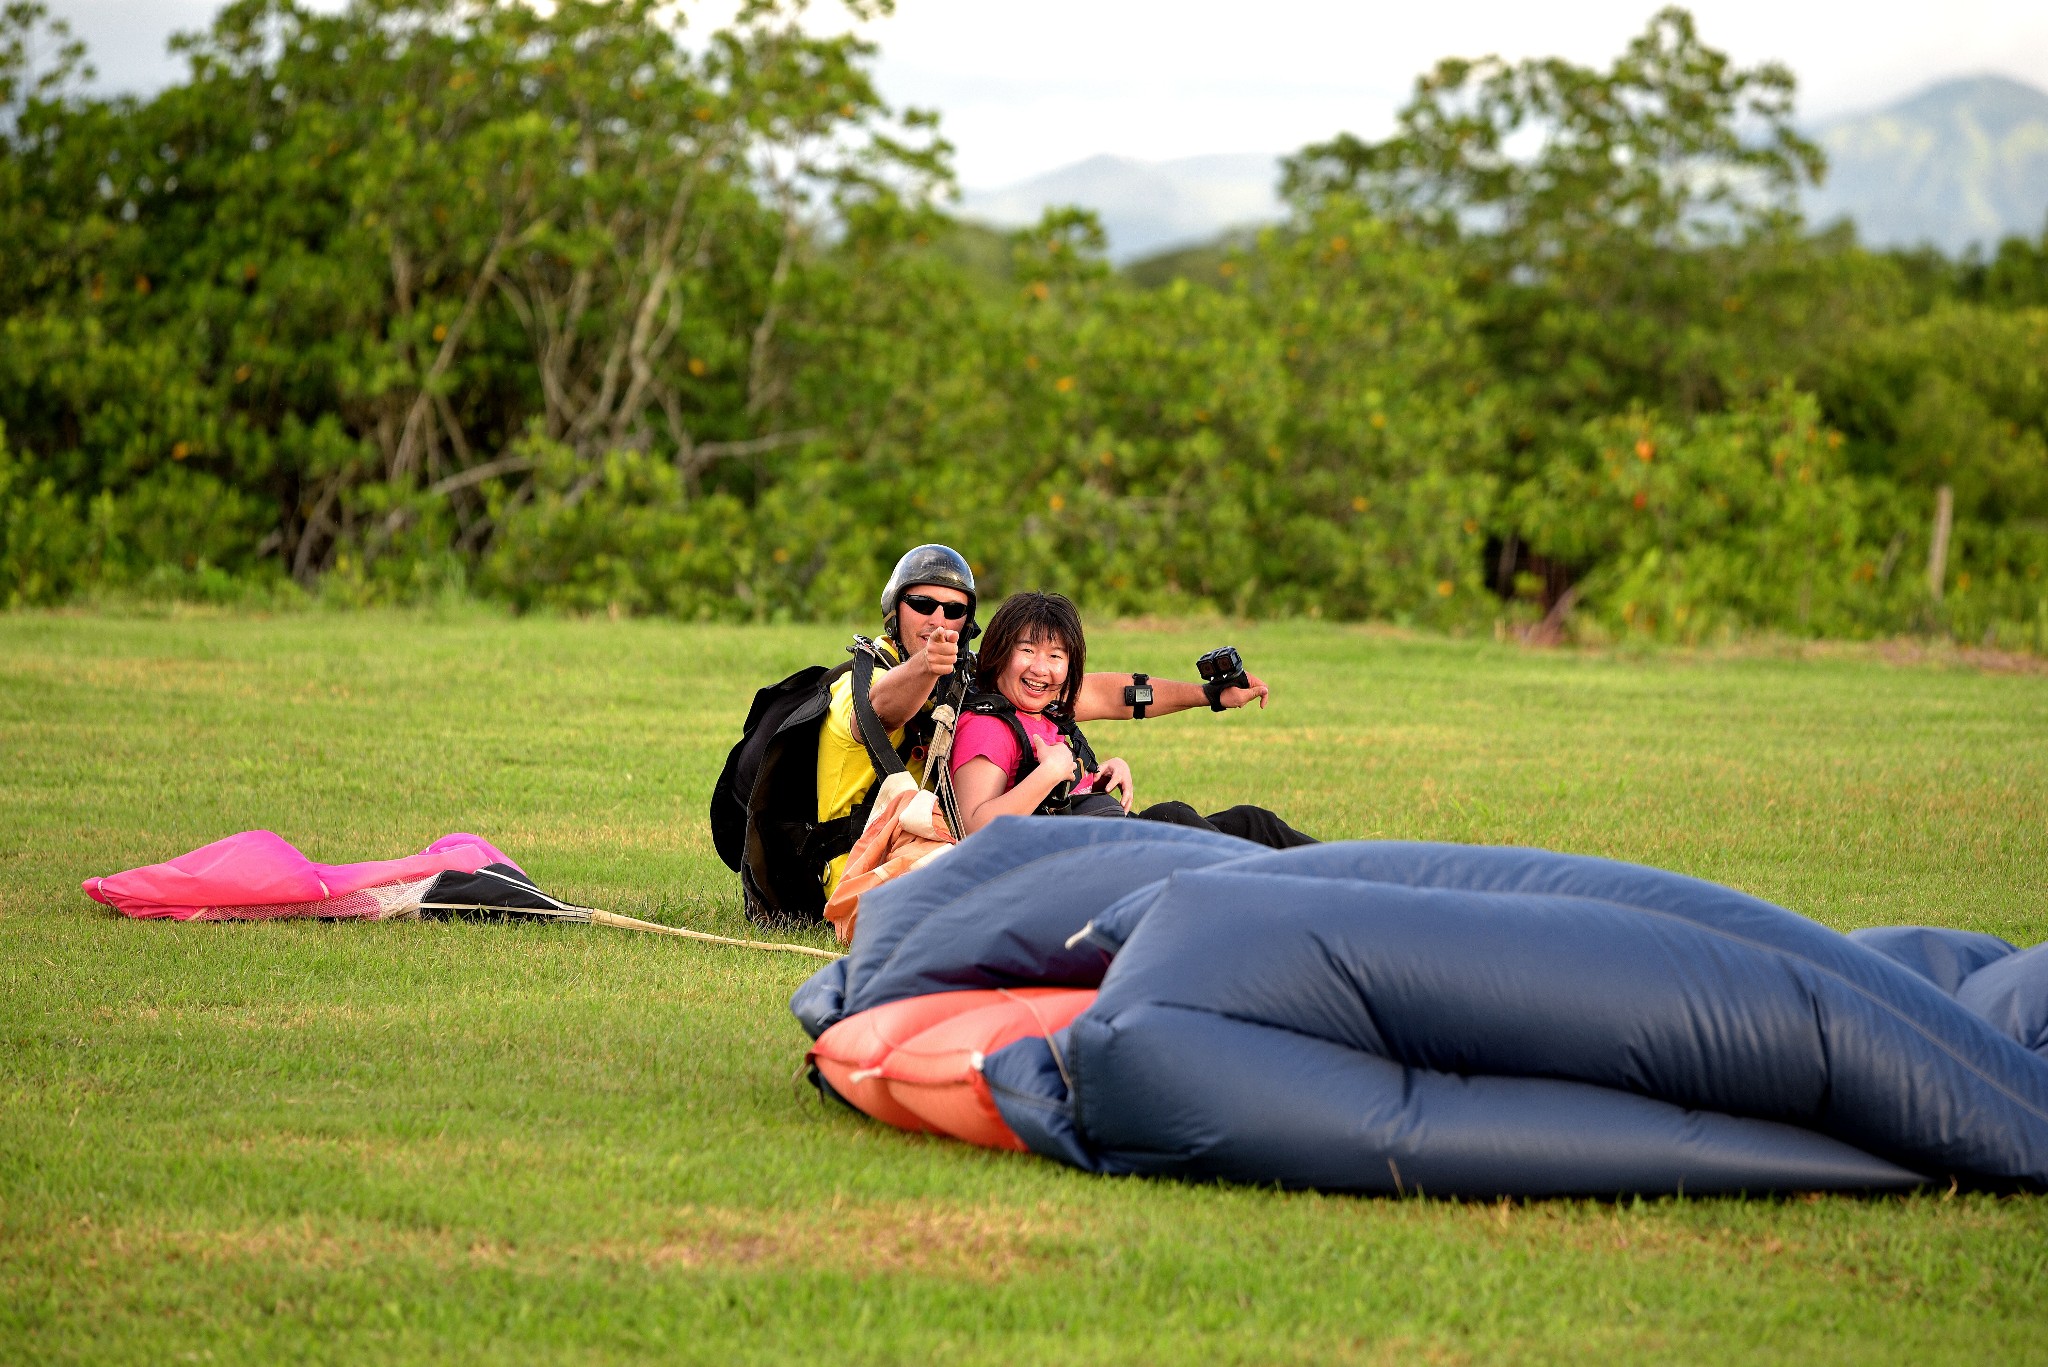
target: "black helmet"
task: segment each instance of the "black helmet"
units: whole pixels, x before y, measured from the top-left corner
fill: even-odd
[[[965,558],[949,547],[939,544],[925,544],[906,552],[895,565],[880,600],[886,628],[892,637],[896,635],[898,610],[903,594],[916,585],[938,585],[958,589],[968,595],[969,611],[966,629],[962,633],[962,641],[970,640],[979,630],[974,624],[975,607],[978,601],[972,570]]]

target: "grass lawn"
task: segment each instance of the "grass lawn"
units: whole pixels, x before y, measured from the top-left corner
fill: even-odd
[[[1459,1205],[1088,1178],[1041,1160],[901,1134],[822,1104],[792,1080],[806,1041],[784,1006],[810,961],[593,929],[522,926],[126,923],[82,897],[79,879],[161,859],[241,828],[270,827],[327,861],[406,854],[449,830],[487,834],[556,893],[639,916],[734,934],[745,926],[702,819],[709,788],[754,687],[839,650],[835,629],[304,614],[279,618],[0,616],[0,1361],[1057,1362],[1651,1360],[2048,1362],[2048,1197],[1947,1196]],[[1993,931],[2025,945],[2048,937],[2048,677],[1887,662],[1868,650],[1581,656],[1300,624],[1228,632],[1278,693],[1271,711],[1092,727],[1099,752],[1132,759],[1142,800],[1262,801],[1317,835],[1525,843],[1636,860],[1724,881],[1842,927],[1915,921]],[[1219,628],[1101,630],[1090,658],[1184,676]]]

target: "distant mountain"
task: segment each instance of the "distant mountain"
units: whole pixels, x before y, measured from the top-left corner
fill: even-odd
[[[1985,76],[1943,82],[1881,110],[1829,120],[1811,132],[1828,153],[1829,171],[1823,184],[1807,198],[1806,213],[1818,225],[1847,216],[1855,222],[1862,240],[1874,245],[1913,246],[1929,242],[1951,253],[2013,235],[2039,236],[2048,217],[2048,93],[2004,77]]]
[[[2004,77],[1986,76],[1943,82],[1880,110],[1831,119],[1808,130],[1829,154],[1825,183],[1807,195],[1804,210],[1817,227],[1844,217],[1854,220],[1863,241],[1876,246],[1914,246],[1929,242],[1954,255],[1974,243],[1990,245],[2007,236],[2039,237],[2048,222],[2048,92]],[[1001,227],[1028,226],[1049,206],[1073,204],[1096,210],[1108,231],[1111,259],[1122,264],[1213,241],[1228,231],[1280,219],[1278,156],[1249,154],[1200,156],[1158,163],[1100,155],[1001,189],[965,192],[961,216]]]
[[[1266,154],[1201,156],[1162,162],[1147,162],[1107,155],[1097,156],[1001,189],[965,192],[960,215],[1002,227],[1028,227],[1050,206],[1077,205],[1097,211],[1108,234],[1111,258],[1120,263],[1214,238],[1228,229],[1276,220],[1284,215],[1277,193],[1279,158]]]

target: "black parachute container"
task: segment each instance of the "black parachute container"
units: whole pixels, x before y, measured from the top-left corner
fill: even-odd
[[[726,866],[740,874],[744,908],[749,918],[766,925],[802,925],[820,920],[823,903],[821,876],[826,863],[851,848],[854,836],[850,818],[829,824],[817,821],[816,768],[817,736],[828,709],[830,685],[851,666],[810,666],[756,693],[739,740],[732,748],[712,793],[709,816],[715,848]]]
[[[492,863],[474,872],[447,871],[440,874],[418,894],[417,911],[424,918],[483,920],[537,919],[588,922],[593,910],[563,901],[541,890],[517,868],[509,864]]]
[[[726,866],[740,874],[744,910],[749,919],[768,927],[800,927],[820,922],[824,905],[823,876],[827,864],[850,851],[866,823],[881,777],[906,770],[906,753],[929,740],[929,718],[906,727],[902,753],[892,746],[869,701],[869,686],[878,657],[872,641],[856,636],[851,660],[833,668],[812,665],[758,692],[714,788],[708,813],[715,847]],[[840,675],[851,675],[855,726],[878,778],[849,814],[827,821],[819,820],[816,775],[818,737],[830,705],[830,689]]]

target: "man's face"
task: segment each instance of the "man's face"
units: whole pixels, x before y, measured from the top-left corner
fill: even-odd
[[[906,590],[899,602],[898,613],[898,631],[901,642],[912,651],[920,649],[935,631],[944,630],[960,631],[966,624],[966,615],[948,619],[944,614],[943,604],[966,605],[971,601],[969,595],[960,589],[941,585],[915,585]],[[926,600],[930,610],[921,610],[913,604],[912,599]]]

